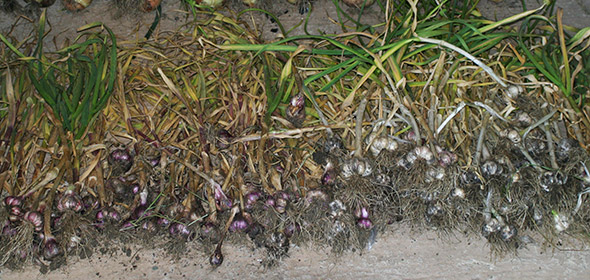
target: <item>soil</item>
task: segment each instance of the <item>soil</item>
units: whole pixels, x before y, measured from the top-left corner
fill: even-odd
[[[262,265],[265,254],[264,250],[230,244],[224,247],[225,260],[223,265],[216,269],[212,269],[208,262],[208,256],[194,246],[189,246],[182,258],[171,256],[167,248],[147,249],[137,246],[121,246],[123,249],[105,254],[98,253],[86,259],[71,258],[66,267],[43,274],[36,268],[14,271],[3,270],[0,275],[1,279],[93,279],[252,279],[263,277],[267,279],[344,279],[352,277],[364,279],[513,279],[517,277],[551,279],[583,279],[590,271],[588,260],[589,251],[580,251],[576,245],[561,246],[554,250],[543,250],[541,244],[531,244],[514,255],[499,258],[491,256],[486,242],[480,239],[468,239],[464,237],[448,237],[443,240],[433,232],[414,233],[402,228],[380,237],[370,251],[360,252],[348,252],[337,258],[327,250],[291,247],[289,256],[280,261],[276,267],[266,268]]]
[[[575,245],[560,246],[556,249],[543,249],[542,244],[530,244],[515,255],[495,257],[490,254],[489,247],[483,239],[470,239],[460,236],[441,238],[433,232],[414,233],[403,227],[379,237],[371,250],[362,252],[348,252],[339,257],[335,256],[327,249],[292,247],[289,256],[280,261],[278,265],[271,268],[265,268],[262,264],[266,254],[264,250],[232,244],[228,244],[222,249],[226,260],[218,269],[212,269],[208,262],[208,256],[194,246],[189,246],[180,259],[169,254],[167,248],[147,249],[137,246],[106,254],[97,253],[86,259],[71,258],[63,268],[43,274],[36,267],[19,271],[1,270],[0,279],[204,279],[313,279],[424,279],[514,279],[518,278],[531,279],[585,279],[590,271],[590,252]]]
[[[210,252],[191,243],[181,252],[170,254],[171,249],[167,248],[118,243],[111,245],[114,249],[102,253],[97,251],[89,258],[72,257],[67,260],[67,264],[56,270],[47,271],[36,266],[16,271],[1,268],[0,279],[251,279],[262,278],[269,279],[400,279],[496,279],[534,278],[553,279],[585,279],[590,272],[590,252],[587,247],[563,240],[559,241],[556,247],[548,247],[539,236],[530,239],[536,240],[513,254],[502,256],[493,255],[485,239],[467,237],[458,232],[455,236],[440,237],[432,231],[413,232],[403,223],[379,236],[370,251],[350,251],[335,256],[329,249],[298,247],[292,244],[288,255],[272,268],[263,266],[266,250],[230,243],[223,246],[225,261],[218,269],[212,269],[208,261]],[[154,14],[119,14],[109,0],[95,0],[89,8],[77,13],[64,11],[62,4],[58,3],[48,9],[48,20],[51,25],[51,32],[47,38],[48,48],[57,49],[75,39],[76,29],[93,21],[101,21],[112,28],[122,42],[141,40],[154,18]],[[338,16],[331,1],[317,0],[311,12],[309,23],[297,26],[289,35],[305,34],[306,30],[313,34],[336,34],[345,31],[340,25],[334,24]],[[557,1],[556,6],[564,9],[564,23],[579,28],[590,26],[590,2],[582,0],[569,1]],[[23,38],[34,34],[35,16],[17,17],[13,14],[2,14],[0,32]],[[179,2],[170,0],[163,3],[163,15],[157,32],[179,29],[190,15]],[[504,18],[522,11],[521,0],[482,0],[479,5],[483,14],[490,18]],[[266,7],[277,14],[287,30],[305,20],[306,15],[300,14],[297,7],[282,1]],[[264,40],[272,40],[281,37],[277,24],[262,15],[251,13],[252,17]],[[378,7],[374,4],[361,18],[361,23],[370,24],[382,21],[377,12]],[[540,5],[536,0],[526,0],[527,8],[532,9]],[[344,11],[354,14],[357,10],[343,6]],[[345,22],[350,30],[354,29],[352,22]],[[247,13],[243,18],[249,20]]]

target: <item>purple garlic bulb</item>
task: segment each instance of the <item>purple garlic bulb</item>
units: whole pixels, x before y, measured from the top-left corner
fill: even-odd
[[[301,94],[299,94],[293,97],[292,97],[286,109],[286,116],[287,120],[291,122],[295,127],[301,127],[306,116],[305,107],[305,97]]]
[[[113,174],[116,176],[125,173],[130,170],[133,164],[133,157],[127,149],[114,149],[109,155],[107,159],[112,169]]]

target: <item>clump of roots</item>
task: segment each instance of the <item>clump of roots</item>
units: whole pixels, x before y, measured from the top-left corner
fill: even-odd
[[[33,225],[28,223],[21,223],[15,226],[7,223],[3,227],[2,232],[2,236],[0,240],[0,265],[8,267],[12,269],[18,269],[32,260],[39,253],[40,239]]]

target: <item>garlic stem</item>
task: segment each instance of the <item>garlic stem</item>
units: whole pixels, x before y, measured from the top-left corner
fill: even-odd
[[[486,72],[499,84],[504,88],[508,88],[507,84],[502,81],[494,72],[491,68],[486,65],[480,60],[475,57],[464,50],[454,45],[444,41],[436,39],[428,38],[421,37],[416,35],[418,39],[422,42],[428,43],[435,44],[448,48],[457,52],[461,54],[473,62],[480,67]]]
[[[549,128],[549,124],[546,122],[544,126],[540,127],[544,130],[547,142],[549,153],[551,165],[553,169],[558,169],[559,167],[557,163],[556,158],[555,152],[554,143],[551,132],[550,132]]]
[[[443,122],[437,129],[436,132],[435,137],[439,137],[438,136],[447,124],[467,105],[466,103],[462,101],[462,102],[459,103],[457,107]]]
[[[485,134],[486,129],[489,118],[488,114],[484,112],[483,114],[481,127],[478,139],[476,148],[476,152],[473,159],[473,166],[479,166],[480,158],[482,150]]]
[[[523,134],[520,147],[520,150],[527,159],[531,164],[533,167],[539,171],[542,171],[538,164],[535,162],[527,151],[525,145],[526,137],[531,130],[544,123],[552,117],[557,111],[555,109],[548,114],[535,123],[528,127]]]
[[[355,137],[355,156],[360,158],[362,155],[362,123],[365,109],[368,102],[367,99],[367,94],[365,94],[358,107],[356,113]]]

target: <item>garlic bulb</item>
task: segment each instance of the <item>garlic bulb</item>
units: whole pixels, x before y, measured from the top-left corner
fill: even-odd
[[[225,0],[196,0],[195,2],[200,5],[205,6],[212,8],[216,8],[222,5],[224,1]]]
[[[514,130],[509,130],[507,134],[507,138],[515,144],[516,144],[520,143],[522,139],[518,131]]]
[[[291,122],[295,127],[301,127],[306,117],[305,106],[305,98],[301,93],[292,97],[287,107],[285,112],[287,120]]]
[[[88,7],[92,2],[92,0],[62,0],[62,3],[64,7],[68,10],[73,12],[78,11],[80,11]]]
[[[405,161],[410,165],[412,165],[418,158],[418,157],[415,152],[415,150],[411,150],[406,154]]]
[[[539,184],[543,190],[547,192],[551,192],[555,187],[559,187],[564,185],[567,181],[568,180],[568,176],[559,171],[551,172],[553,171],[546,171],[541,174],[538,176]]]
[[[444,212],[441,206],[437,204],[432,204],[428,206],[426,211],[426,215],[430,217],[435,216],[441,216]]]
[[[518,85],[511,85],[505,89],[505,91],[508,96],[509,97],[513,99],[517,98],[520,94],[524,92],[524,88]]]
[[[567,162],[570,157],[572,154],[579,146],[578,142],[576,140],[569,138],[564,138],[566,139],[561,139],[557,144],[555,149],[555,153],[559,162]]]
[[[460,178],[462,183],[466,185],[470,185],[481,184],[482,182],[476,173],[472,171],[466,171],[462,173]]]
[[[141,5],[140,8],[142,11],[147,13],[152,11],[156,9],[160,4],[162,0],[144,0]]]
[[[528,126],[532,124],[534,122],[532,118],[528,113],[524,112],[519,112],[516,116],[516,120],[524,125]]]
[[[481,171],[485,178],[486,177],[490,177],[492,176],[501,174],[503,170],[502,166],[496,163],[495,161],[491,160],[486,160],[481,167]]]
[[[244,4],[249,6],[252,7],[258,4],[258,0],[242,0],[242,1]]]
[[[566,230],[569,226],[569,219],[566,215],[559,213],[553,213],[553,217],[555,230],[559,233]]]
[[[344,211],[346,211],[346,206],[339,200],[335,200],[329,203],[330,211],[330,215],[332,218],[336,218],[344,214]]]
[[[380,152],[385,149],[385,150],[390,151],[394,151],[398,148],[398,144],[396,140],[391,137],[383,136],[378,136],[373,139],[372,142],[370,149],[372,154],[375,156],[379,155]]]
[[[451,197],[460,199],[464,199],[466,196],[465,192],[463,188],[458,187],[453,189],[450,195],[451,195]]]
[[[509,241],[514,239],[514,238],[517,234],[518,231],[515,226],[511,225],[505,225],[501,228],[500,235],[501,239],[506,242],[510,242]]]
[[[439,181],[443,179],[445,176],[445,172],[444,168],[440,167],[441,166],[437,166],[435,167],[429,168],[426,172],[425,177],[425,181],[426,183],[430,183],[435,181]]]
[[[427,162],[430,163],[434,160],[434,156],[432,152],[428,147],[424,146],[419,146],[421,147],[417,147],[414,149],[414,153],[417,157],[418,158],[423,159]]]
[[[492,234],[493,234],[500,231],[502,227],[502,225],[497,219],[493,218],[492,218],[483,225],[482,230],[482,235],[487,238]]]
[[[373,170],[371,165],[367,162],[363,160],[356,158],[352,158],[344,163],[341,168],[341,175],[345,178],[349,178],[353,176],[354,175],[358,175],[364,177],[369,176],[372,172]]]

